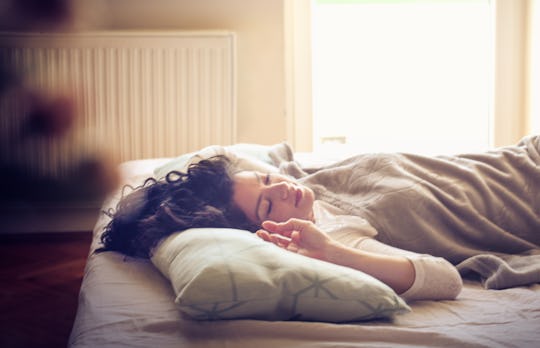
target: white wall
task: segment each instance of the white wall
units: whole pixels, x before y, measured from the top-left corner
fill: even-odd
[[[540,134],[540,0],[529,0],[528,15],[529,13],[528,22],[528,48],[528,89],[527,100],[528,128],[527,130],[529,133]]]
[[[270,144],[280,142],[286,139],[284,68],[284,19],[283,0],[94,0],[77,0],[77,28],[84,30],[155,30],[159,29],[188,30],[202,30],[206,29],[229,30],[237,32],[237,65],[238,69],[237,82],[238,99],[237,104],[238,125],[237,133],[239,142]]]

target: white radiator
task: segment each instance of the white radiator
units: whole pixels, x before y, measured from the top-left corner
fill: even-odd
[[[175,156],[213,144],[227,145],[236,142],[235,97],[235,36],[229,32],[106,32],[100,33],[46,34],[0,34],[0,64],[11,67],[25,76],[26,84],[48,92],[68,92],[77,103],[77,131],[61,142],[41,139],[25,150],[23,146],[4,142],[2,152],[17,159],[37,163],[36,170],[54,172],[62,169],[61,163],[94,147],[104,147],[120,161],[144,158]],[[19,113],[22,106],[1,105],[0,128],[15,129],[12,118],[4,116]]]

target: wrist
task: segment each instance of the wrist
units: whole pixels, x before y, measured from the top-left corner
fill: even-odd
[[[326,261],[339,265],[350,267],[351,259],[351,252],[350,248],[340,243],[335,241],[331,241],[325,249],[324,256]],[[358,258],[360,251],[356,250],[354,252]]]

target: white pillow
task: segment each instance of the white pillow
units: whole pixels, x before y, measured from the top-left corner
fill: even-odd
[[[292,253],[266,242],[249,232],[240,230],[204,228],[187,230],[173,235],[164,240],[154,251],[152,262],[171,282],[176,295],[176,302],[182,312],[189,317],[196,320],[237,319],[292,320],[339,322],[361,321],[377,318],[390,317],[394,314],[410,310],[406,304],[391,288],[372,277],[359,271]]]
[[[171,171],[175,170],[185,172],[190,164],[218,155],[223,155],[230,159],[233,166],[239,170],[259,171],[264,173],[269,172],[277,172],[278,168],[274,164],[269,155],[271,151],[286,152],[287,145],[283,143],[269,146],[254,144],[238,144],[227,146],[212,145],[204,148],[196,152],[188,153],[175,158],[168,162],[158,167],[154,171],[154,176],[158,179],[165,177]]]

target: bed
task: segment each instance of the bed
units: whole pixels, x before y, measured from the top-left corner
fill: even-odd
[[[79,296],[79,305],[68,347],[234,347],[484,347],[536,347],[540,341],[540,284],[536,283],[496,290],[487,288],[477,276],[464,277],[463,289],[456,301],[418,301],[407,304],[410,310],[402,311],[386,318],[337,323],[321,320],[267,320],[254,319],[196,320],[183,314],[175,303],[176,295],[170,281],[151,261],[130,258],[111,252],[96,254],[91,253],[99,244],[99,237],[109,218],[104,214],[99,217],[94,230],[94,237]],[[147,176],[159,176],[174,166],[184,166],[194,154],[187,154],[174,159],[165,158],[124,162],[120,167],[124,183],[139,185]],[[254,159],[264,162],[263,167],[276,161],[267,155],[269,147],[244,145],[228,148],[248,162]],[[294,156],[297,164],[304,169],[315,168],[341,160],[342,156],[299,153]],[[103,211],[114,207],[121,194],[120,188],[103,203]],[[205,156],[224,150],[220,147],[202,150]]]

